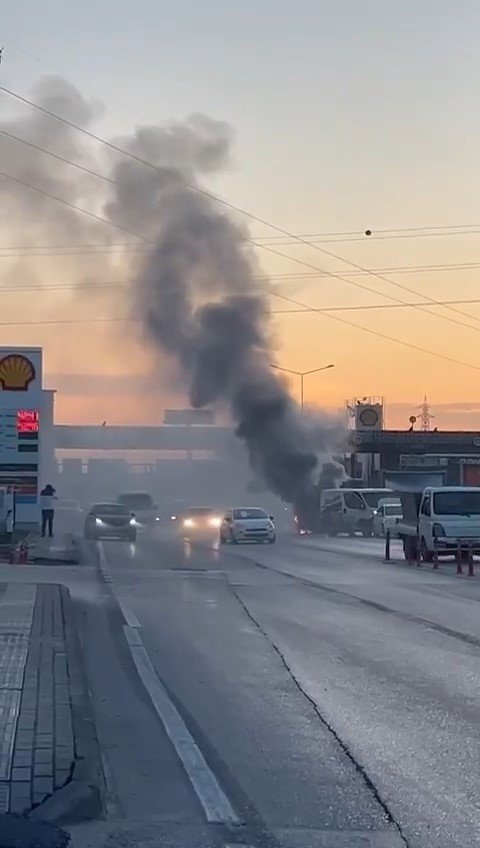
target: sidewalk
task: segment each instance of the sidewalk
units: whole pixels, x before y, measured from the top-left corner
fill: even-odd
[[[38,585],[3,582],[0,586],[0,812],[28,813],[34,807],[33,817],[54,821],[77,820],[80,807],[83,815],[98,815],[101,809],[101,771],[94,727],[89,711],[89,705],[69,592],[66,588],[53,584]]]
[[[31,537],[29,541],[29,561],[33,562],[53,564],[60,563],[76,564],[80,562],[79,547],[72,533],[60,532],[52,539],[35,536]]]

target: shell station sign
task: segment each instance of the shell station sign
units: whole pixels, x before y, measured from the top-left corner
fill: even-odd
[[[35,380],[36,373],[34,365],[28,357],[22,354],[10,353],[0,359],[0,383],[2,391],[26,391],[31,383]]]
[[[42,350],[38,348],[0,348],[0,489],[15,492],[16,500],[16,522],[24,525],[32,526],[38,519],[39,470],[41,461],[42,431],[42,411],[45,401],[45,394],[42,390]]]

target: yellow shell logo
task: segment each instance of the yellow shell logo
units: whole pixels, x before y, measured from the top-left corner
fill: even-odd
[[[35,370],[33,364],[26,356],[19,354],[9,354],[0,360],[0,383],[4,391],[24,391],[35,378]]]

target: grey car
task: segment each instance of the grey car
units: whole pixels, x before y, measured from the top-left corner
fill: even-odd
[[[104,503],[95,503],[89,511],[85,519],[84,538],[90,539],[114,538],[132,542],[136,541],[137,535],[137,531],[135,517],[128,509],[121,504],[117,503]]]

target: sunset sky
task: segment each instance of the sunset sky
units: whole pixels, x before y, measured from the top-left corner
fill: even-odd
[[[284,297],[317,309],[350,307],[349,311],[276,314],[296,305],[271,297],[278,364],[303,372],[333,362],[336,368],[305,379],[305,402],[336,410],[351,396],[380,395],[387,399],[387,425],[402,427],[427,394],[440,429],[480,428],[480,307],[479,194],[480,166],[479,53],[480,5],[473,0],[452,4],[443,0],[339,0],[335,3],[273,0],[203,0],[155,0],[82,2],[18,0],[2,10],[0,42],[6,45],[0,71],[0,84],[29,98],[44,75],[62,76],[99,107],[93,130],[105,138],[120,137],[140,124],[167,124],[199,111],[230,124],[235,136],[229,167],[203,184],[254,216],[316,243],[311,246],[292,241],[257,221],[246,219],[253,239],[285,256],[257,248],[260,273],[272,275],[272,288]],[[120,321],[127,313],[113,291],[127,279],[126,253],[102,254],[98,235],[91,239],[96,253],[63,234],[47,243],[31,225],[11,225],[4,200],[0,220],[0,284],[3,288],[0,344],[44,345],[48,387],[58,387],[57,420],[61,422],[160,423],[165,406],[185,403],[170,368],[153,358],[133,323]],[[20,118],[30,110],[0,93],[0,121]],[[9,148],[0,145],[1,171],[19,176]],[[102,146],[89,143],[89,166],[102,173]],[[132,238],[103,224],[109,243],[132,243]],[[74,293],[74,285],[97,282],[100,275],[104,292],[93,300],[88,286]],[[427,301],[457,301],[448,310]],[[402,306],[402,302],[423,303],[422,309]],[[373,304],[391,308],[355,309]],[[386,280],[363,272],[374,269]],[[298,392],[298,381],[292,378],[292,392]]]

